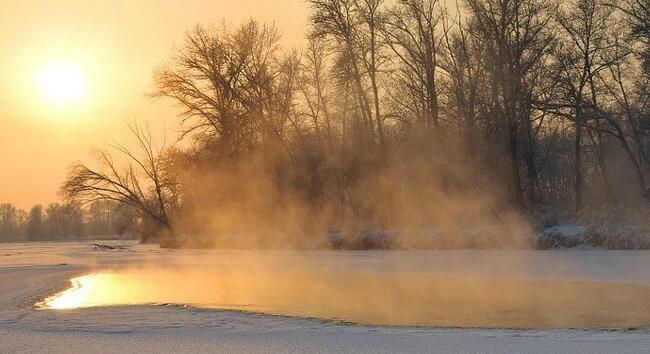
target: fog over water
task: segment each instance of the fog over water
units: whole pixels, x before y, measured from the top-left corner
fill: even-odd
[[[650,325],[650,288],[645,284],[623,284],[601,279],[597,280],[524,275],[533,268],[507,271],[508,267],[525,264],[525,253],[513,254],[510,260],[486,259],[486,254],[474,256],[476,265],[484,264],[483,270],[475,269],[453,270],[456,266],[450,263],[448,275],[441,275],[445,267],[428,272],[413,270],[414,262],[401,257],[383,257],[380,253],[361,257],[380,260],[371,266],[356,253],[328,254],[312,253],[312,261],[294,253],[235,252],[224,255],[229,261],[215,268],[203,266],[145,267],[99,271],[72,279],[72,287],[37,304],[39,308],[54,310],[121,305],[172,304],[201,308],[235,310],[377,325],[500,328],[636,328]],[[569,267],[579,273],[580,265],[563,259],[558,269]],[[347,270],[340,266],[340,262],[350,265],[357,263],[357,267]],[[529,266],[533,266],[542,255],[535,255]],[[450,257],[441,252],[441,258]],[[412,253],[415,258],[424,255]]]

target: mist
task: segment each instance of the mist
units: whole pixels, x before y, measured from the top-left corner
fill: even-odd
[[[523,218],[499,205],[498,192],[489,185],[479,186],[463,179],[474,174],[473,168],[461,165],[451,166],[430,166],[431,158],[417,156],[422,147],[415,147],[408,151],[399,151],[387,161],[368,166],[358,158],[355,162],[356,166],[343,166],[331,156],[324,156],[325,161],[310,168],[308,160],[297,165],[272,148],[254,153],[233,164],[222,167],[185,166],[181,167],[182,185],[192,186],[182,192],[189,208],[183,210],[174,222],[179,228],[190,233],[189,245],[221,247],[268,248],[412,248],[527,248],[533,241],[533,232]],[[355,170],[357,175],[348,177],[342,170]]]
[[[153,258],[137,266],[106,268],[72,279],[73,288],[52,296],[37,306],[46,309],[66,310],[93,307],[132,305],[179,305],[203,309],[227,310],[317,319],[338,323],[389,326],[432,326],[436,327],[554,329],[559,328],[631,328],[647,324],[650,320],[648,308],[650,292],[646,286],[599,280],[590,281],[587,270],[582,279],[558,278],[557,270],[551,272],[553,279],[545,279],[540,262],[550,261],[543,255],[534,256],[508,251],[491,254],[440,253],[437,262],[426,259],[426,254],[404,258],[404,254],[373,253],[341,256],[335,253],[311,252],[294,252],[218,251],[212,254],[218,261],[209,261],[194,254],[177,255],[160,264]],[[588,267],[589,261],[558,257],[555,267]],[[635,269],[636,274],[647,274],[647,270]],[[188,265],[202,259],[206,264]],[[430,269],[424,269],[422,264],[428,264]]]
[[[528,248],[546,244],[537,240],[549,227],[584,226],[583,244],[598,247],[636,249],[650,248],[646,184],[648,140],[644,128],[647,77],[641,54],[615,55],[626,51],[624,38],[640,40],[621,20],[629,13],[598,2],[561,4],[534,0],[501,5],[503,12],[478,0],[466,0],[461,12],[451,11],[438,1],[338,2],[308,0],[311,9],[306,47],[299,49],[284,48],[277,27],[251,19],[238,25],[199,24],[187,31],[184,41],[154,71],[150,96],[177,105],[178,143],[155,142],[146,126],[131,125],[135,147],[118,144],[98,155],[98,165],[74,163],[60,194],[73,204],[108,199],[127,205],[139,214],[138,231],[141,240],[169,247],[328,248],[373,249]],[[524,38],[492,37],[501,27],[519,33],[519,17],[532,19]],[[587,36],[600,43],[598,56],[569,45]],[[603,19],[588,33],[580,32],[580,20]]]

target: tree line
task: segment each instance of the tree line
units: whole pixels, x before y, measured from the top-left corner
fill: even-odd
[[[38,241],[51,240],[63,240],[88,239],[110,237],[127,237],[135,231],[133,227],[135,220],[131,212],[118,204],[110,202],[95,202],[84,208],[76,204],[68,203],[64,204],[58,203],[51,203],[46,206],[36,205],[27,211],[20,209],[9,203],[0,203],[0,242]]]
[[[61,192],[68,200],[78,202],[110,200],[135,210],[147,234],[174,239],[209,233],[252,232],[264,230],[270,239],[289,234],[321,234],[331,229],[413,229],[473,223],[508,224],[513,214],[537,226],[596,218],[603,215],[644,215],[648,198],[649,147],[650,3],[646,0],[609,1],[605,0],[463,0],[453,6],[439,0],[306,0],[311,10],[306,47],[300,50],[281,49],[281,35],[274,25],[251,20],[235,27],[196,25],[167,63],[155,70],[152,96],[169,99],[177,103],[181,144],[158,146],[146,128],[132,126],[137,148],[131,150],[116,144],[112,150],[99,152],[97,167],[79,162],[73,165]]]

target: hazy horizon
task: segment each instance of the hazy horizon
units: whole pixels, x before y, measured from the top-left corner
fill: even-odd
[[[198,23],[218,23],[224,20],[235,25],[252,17],[264,22],[274,22],[283,35],[283,47],[302,47],[309,7],[301,0],[279,0],[272,3],[250,0],[230,2],[224,0],[152,1],[105,1],[59,0],[54,1],[6,2],[0,3],[0,30],[5,35],[0,38],[0,49],[6,54],[0,60],[0,114],[0,164],[5,170],[0,175],[0,202],[10,202],[23,209],[57,200],[56,191],[64,179],[68,165],[77,160],[86,160],[93,149],[116,140],[122,140],[128,134],[124,121],[148,122],[158,136],[166,127],[168,140],[175,140],[177,110],[170,108],[168,101],[147,98],[146,92],[152,88],[152,73],[155,67],[169,59],[175,44],[182,41],[186,32]],[[73,104],[59,106],[47,100],[38,89],[37,77],[40,70],[57,61],[71,62],[79,66],[84,76],[86,88],[82,98]]]

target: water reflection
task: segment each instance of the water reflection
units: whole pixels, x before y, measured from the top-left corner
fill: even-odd
[[[224,272],[155,270],[96,273],[72,279],[72,287],[47,299],[37,306],[46,309],[70,309],[102,306],[169,303],[208,308],[235,309],[266,313],[343,320],[364,324],[457,327],[516,328],[622,328],[650,326],[650,287],[608,283],[553,281],[497,281],[473,279],[456,279],[404,274],[355,274],[280,272]]]
[[[93,297],[89,294],[93,284],[93,278],[98,275],[90,275],[71,279],[72,287],[65,291],[52,297],[46,299],[43,303],[38,305],[45,308],[56,309],[70,309],[82,307],[85,302],[89,301]]]

